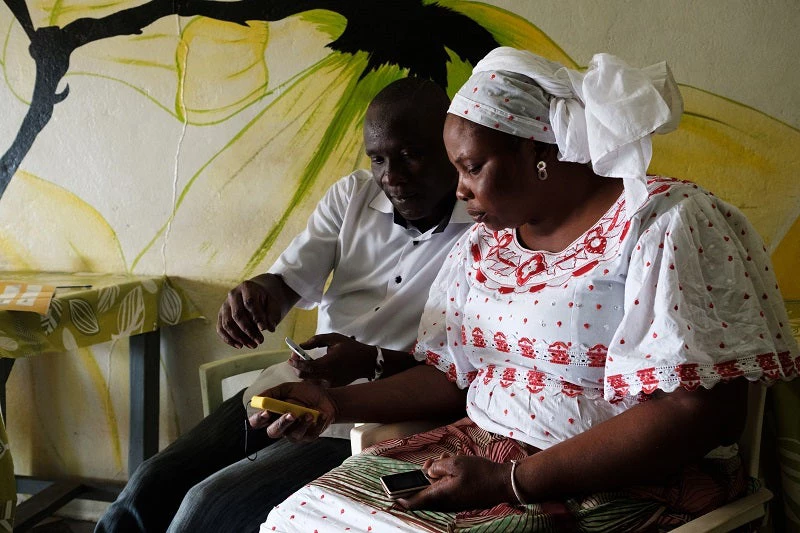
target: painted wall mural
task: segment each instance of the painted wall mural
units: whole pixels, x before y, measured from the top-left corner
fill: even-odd
[[[430,77],[454,93],[478,59],[497,44],[525,48],[576,69],[568,40],[557,41],[541,29],[529,1],[401,0],[5,0],[0,7],[0,117],[0,270],[51,270],[169,274],[209,317],[214,316],[226,290],[235,282],[264,270],[302,226],[317,200],[333,181],[365,163],[360,129],[367,103],[385,85],[408,74]],[[686,113],[677,132],[656,138],[651,172],[694,180],[742,208],[768,243],[785,297],[800,299],[800,281],[795,274],[800,248],[800,131],[797,124],[699,87],[683,84]],[[125,365],[113,363],[123,348],[117,345],[83,349],[79,358],[48,363],[28,361],[11,395],[53,388],[69,401],[101,406],[102,418],[94,422],[69,420],[84,427],[85,440],[67,443],[28,422],[11,422],[9,434],[45,436],[14,455],[29,468],[44,460],[52,470],[64,467],[99,477],[124,476],[125,399],[94,398],[96,389],[121,387]],[[162,444],[199,417],[196,365],[232,353],[214,338],[212,322],[182,326],[168,337],[164,365],[162,404],[169,427]],[[109,440],[108,467],[95,467],[80,445],[98,434],[95,423]],[[574,14],[548,23],[578,32],[587,21]],[[78,376],[73,386],[61,383],[62,374]],[[607,9],[630,10],[628,3],[612,2]],[[655,50],[650,62],[662,60],[668,52]],[[694,62],[693,52],[683,52],[676,59]],[[87,387],[85,373],[90,366],[93,384]],[[643,19],[649,15],[646,1],[640,8]]]
[[[281,205],[280,215],[258,239],[245,243],[231,240],[225,231],[186,249],[208,277],[245,277],[257,271],[296,208],[310,196],[319,177],[343,174],[361,162],[359,126],[366,103],[383,85],[405,74],[429,76],[454,91],[477,59],[499,43],[524,47],[574,67],[576,63],[534,25],[507,11],[486,4],[453,0],[434,3],[417,0],[370,1],[172,2],[154,0],[135,6],[133,2],[41,1],[5,0],[3,66],[8,89],[28,107],[11,144],[0,160],[0,194],[4,192],[53,115],[54,107],[70,96],[70,79],[78,76],[111,79],[139,93],[145,101],[171,115],[176,123],[191,128],[221,123],[252,107],[264,107],[180,187],[171,211],[141,249],[121,251],[118,242],[111,246],[129,257],[102,257],[95,268],[132,270],[175,269],[147,256],[158,253],[166,233],[172,231],[179,242],[197,241],[197,210],[225,218],[253,190],[264,183],[263,168],[270,168],[289,147],[292,157],[281,172],[293,183],[284,182],[275,198]],[[790,179],[798,165],[790,147],[797,145],[799,131],[757,111],[692,87],[683,87],[688,109],[679,133],[658,140],[652,171],[693,178],[742,207],[770,244],[776,247],[797,217],[798,180]],[[311,32],[320,44],[311,58],[289,57],[283,60],[301,67],[274,80],[268,48],[295,32],[303,39]],[[10,243],[18,240],[11,230],[3,259],[3,267],[47,267]],[[774,187],[771,195],[763,186],[758,204],[751,201],[751,184],[770,182],[777,173],[789,190]],[[18,178],[24,191],[47,186],[36,175],[23,174]],[[227,246],[250,247],[240,264],[233,264]],[[118,234],[117,227],[100,223],[104,230]],[[93,247],[86,260],[92,262],[100,247]],[[277,21],[287,22],[276,31],[270,26]],[[177,151],[192,149],[177,140]],[[93,209],[82,206],[85,218]]]

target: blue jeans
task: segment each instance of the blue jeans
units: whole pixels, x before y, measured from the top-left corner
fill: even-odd
[[[257,530],[273,507],[301,487],[337,466],[350,455],[350,442],[344,439],[321,438],[309,443],[298,444],[268,438],[264,429],[247,431],[247,450],[245,450],[245,429],[246,413],[242,401],[243,389],[164,450],[146,461],[134,472],[123,491],[98,522],[95,533],[118,532],[141,532],[244,533]]]

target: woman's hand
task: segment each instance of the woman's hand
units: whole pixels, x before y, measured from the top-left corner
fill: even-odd
[[[446,453],[436,460],[429,460],[423,465],[423,469],[431,480],[432,485],[408,498],[396,500],[407,509],[419,509],[445,511],[458,511],[487,508],[503,502],[516,502],[510,483],[511,463],[499,464],[480,457],[459,455],[451,456]]]
[[[294,442],[315,440],[335,419],[337,411],[336,406],[325,388],[318,384],[309,382],[294,383],[290,382],[263,391],[260,395],[269,397],[315,409],[321,413],[315,423],[311,415],[307,414],[302,417],[297,417],[289,413],[278,416],[267,411],[261,411],[250,416],[249,420],[250,426],[257,429],[267,426],[266,430],[269,437],[277,439],[285,436],[289,440]]]
[[[337,333],[329,333],[314,336],[299,345],[303,348],[307,349],[327,347],[327,355],[311,361],[306,361],[293,354],[288,363],[294,368],[299,378],[306,380],[312,380],[334,387],[346,385],[359,378],[366,377],[372,377],[374,374],[377,351],[376,347],[364,344],[344,335]]]

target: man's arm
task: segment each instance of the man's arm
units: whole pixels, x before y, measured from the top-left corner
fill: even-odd
[[[300,298],[299,294],[289,287],[279,275],[265,273],[245,281],[230,291],[218,314],[217,331],[220,337],[228,344],[236,348],[244,346],[255,348],[264,341],[261,331],[266,330],[272,332]]]
[[[312,302],[321,294],[325,281],[333,268],[335,260],[336,246],[343,218],[351,197],[357,186],[357,178],[352,175],[340,180],[330,187],[313,212],[304,231],[297,235],[266,274],[262,274],[244,282],[230,292],[218,315],[217,331],[221,338],[228,344],[237,348],[244,346],[255,348],[264,341],[261,331],[266,330],[272,332],[293,306],[303,298]]]

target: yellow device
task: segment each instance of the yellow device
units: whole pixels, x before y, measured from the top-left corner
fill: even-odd
[[[310,414],[313,418],[313,422],[317,422],[320,412],[300,405],[282,401],[270,397],[258,396],[251,397],[250,405],[255,408],[268,411],[279,414],[290,413],[299,418],[306,414]]]

